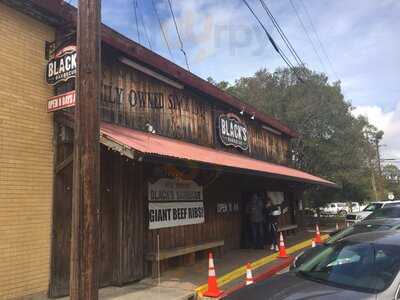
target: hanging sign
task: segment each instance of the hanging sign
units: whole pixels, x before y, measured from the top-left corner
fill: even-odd
[[[149,229],[154,229],[171,227],[204,223],[204,206],[203,202],[149,202]]]
[[[50,61],[48,62],[46,70],[46,80],[49,85],[54,85],[62,81],[66,81],[76,76],[76,61],[77,57],[76,46],[67,46],[58,51]]]
[[[218,133],[222,143],[226,146],[231,146],[239,148],[243,150],[248,150],[248,133],[246,125],[240,120],[240,118],[233,114],[229,113],[227,114],[223,114],[219,116],[218,123]]]
[[[204,223],[203,189],[196,182],[189,180],[171,179],[163,178],[154,183],[148,183],[149,215],[149,228],[152,229],[163,228],[195,224]]]
[[[203,191],[202,186],[199,186],[196,182],[189,180],[184,180],[170,179],[164,178],[159,180],[153,184],[149,182],[148,189],[148,201],[156,201],[160,202],[164,201],[168,201],[172,202],[177,201],[203,201]]]
[[[75,105],[76,97],[75,89],[74,91],[72,91],[49,98],[47,104],[47,111],[50,112],[56,111],[62,109],[69,107],[71,107]]]

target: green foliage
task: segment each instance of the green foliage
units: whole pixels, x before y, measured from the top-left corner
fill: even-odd
[[[376,139],[381,139],[384,134],[371,126],[365,118],[356,118],[351,114],[352,108],[351,104],[345,100],[341,90],[340,82],[329,83],[326,75],[314,72],[307,69],[298,69],[297,73],[301,75],[302,81],[291,71],[287,69],[279,69],[272,73],[263,68],[250,77],[244,77],[237,80],[234,85],[230,85],[225,82],[217,83],[210,79],[212,83],[248,103],[252,104],[262,111],[279,119],[300,133],[300,138],[292,140],[291,145],[294,167],[301,169],[334,181],[343,188],[337,190],[318,188],[313,188],[306,193],[311,205],[318,206],[329,201],[354,201],[363,202],[373,199],[373,193],[371,185],[371,160],[376,159],[371,142],[363,131],[368,127],[370,136],[374,134]]]

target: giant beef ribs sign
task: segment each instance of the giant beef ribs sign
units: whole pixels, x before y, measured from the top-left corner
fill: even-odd
[[[242,122],[241,122],[240,118],[233,114],[228,114],[224,114],[219,116],[219,124],[218,129],[220,138],[222,143],[227,146],[231,146],[240,148],[243,150],[248,150],[248,134],[246,125]]]
[[[54,85],[61,81],[65,81],[76,76],[76,57],[77,55],[76,50],[76,46],[68,46],[63,48],[55,54],[53,59],[48,62],[46,72],[46,80],[48,84]]]

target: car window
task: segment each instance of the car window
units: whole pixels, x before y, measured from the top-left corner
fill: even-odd
[[[353,234],[356,228],[356,227],[352,226],[354,227],[349,227],[342,230],[338,232],[334,235],[329,238],[326,242],[326,244],[331,244],[351,234]]]
[[[388,203],[384,205],[385,208],[390,207],[400,206],[400,203]]]
[[[370,219],[385,218],[400,218],[400,206],[395,206],[391,207],[386,207],[379,209],[376,210],[365,219],[366,220]]]
[[[373,211],[382,207],[382,204],[378,203],[372,203],[374,204],[370,204],[363,210],[366,211]]]
[[[342,241],[329,246],[313,257],[304,263],[297,269],[296,274],[310,280],[331,285],[338,286],[345,289],[352,289],[370,293],[375,293],[380,292],[388,288],[399,271],[400,265],[400,246],[384,245],[378,245],[367,243],[357,244],[353,244],[348,241]]]

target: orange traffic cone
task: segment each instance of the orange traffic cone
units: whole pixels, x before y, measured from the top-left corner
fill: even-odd
[[[318,244],[322,243],[321,236],[320,237],[320,232],[318,224],[316,224],[316,230],[315,243],[319,243]]]
[[[311,246],[313,249],[316,245],[314,238],[313,240],[312,238]]]
[[[282,232],[280,232],[280,236],[279,249],[279,253],[278,258],[287,258],[288,256],[285,249],[285,246],[283,238]]]
[[[211,252],[209,254],[209,259],[208,278],[208,289],[203,295],[208,297],[212,297],[216,298],[222,295],[223,293],[218,287],[215,270],[214,265],[213,256]]]
[[[251,264],[249,263],[247,263],[246,268],[246,280],[245,285],[250,285],[254,283],[251,269]]]

